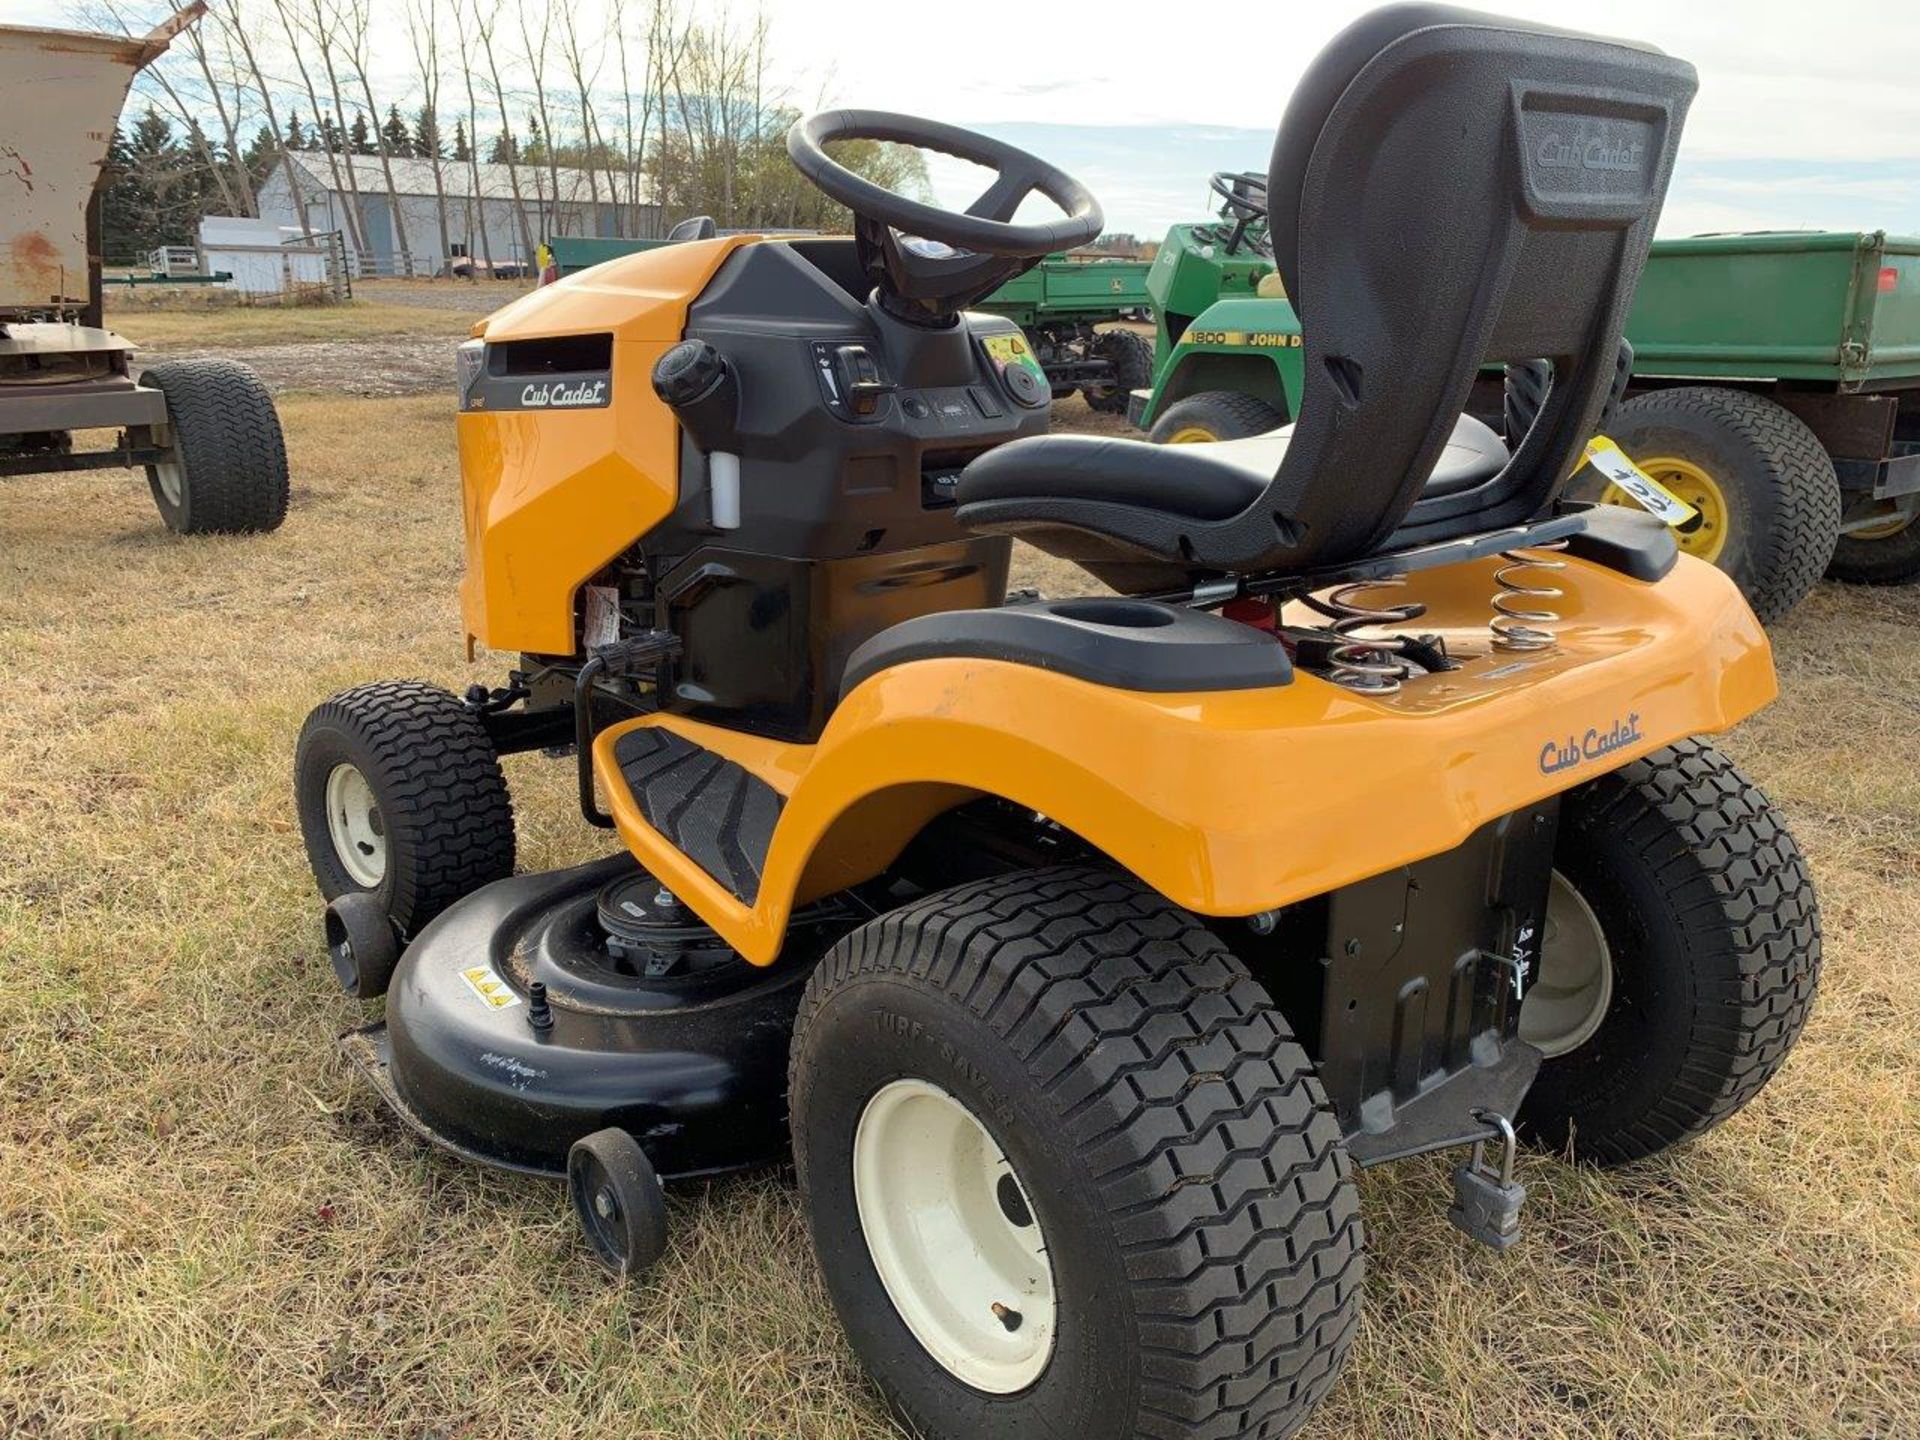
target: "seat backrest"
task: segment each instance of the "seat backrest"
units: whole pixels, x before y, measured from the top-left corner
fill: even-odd
[[[1558,495],[1608,396],[1623,325],[1652,237],[1696,78],[1693,67],[1650,48],[1428,3],[1376,10],[1338,35],[1307,71],[1287,109],[1273,153],[1268,189],[1276,264],[1304,327],[1305,384],[1296,431],[1276,476],[1256,504],[1230,520],[1187,530],[1183,544],[1201,566],[1241,572],[1341,563],[1394,543],[1430,540],[1526,520]],[[1418,498],[1484,363],[1545,359],[1551,362],[1553,381],[1533,427],[1499,475],[1461,493]]]

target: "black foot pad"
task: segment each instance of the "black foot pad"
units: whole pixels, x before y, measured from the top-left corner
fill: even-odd
[[[674,733],[655,727],[641,727],[618,738],[613,753],[633,798],[648,823],[745,904],[755,903],[765,858],[784,800],[778,792],[742,767]]]

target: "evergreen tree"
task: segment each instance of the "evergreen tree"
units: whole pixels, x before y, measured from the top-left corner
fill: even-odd
[[[544,164],[546,159],[546,142],[540,128],[537,116],[530,113],[528,117],[528,137],[524,149],[519,151],[517,158],[529,164]]]
[[[331,153],[343,153],[345,148],[341,131],[333,116],[328,112],[323,115],[321,126],[321,145],[324,150]]]
[[[285,143],[289,150],[301,151],[310,148],[310,141],[302,127],[297,110],[290,112],[287,126]]]
[[[465,163],[471,160],[472,152],[464,130],[464,121],[457,119],[453,139],[452,159],[459,163]]]
[[[348,135],[349,148],[353,154],[366,156],[376,153],[371,136],[371,132],[364,114],[356,110]]]
[[[414,151],[411,134],[396,105],[390,105],[388,115],[380,128],[388,154],[395,157],[413,157]]]
[[[509,163],[518,159],[515,141],[508,130],[503,129],[495,137],[490,147],[487,157],[489,163]]]
[[[424,105],[417,112],[412,141],[412,153],[419,158],[444,158],[444,145],[438,130],[437,117],[431,107]]]
[[[279,144],[270,128],[263,122],[245,151],[244,161],[249,178],[256,191],[266,180],[279,160]]]

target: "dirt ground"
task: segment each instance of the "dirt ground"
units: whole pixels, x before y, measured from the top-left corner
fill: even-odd
[[[332,1037],[364,1016],[332,983],[290,798],[290,753],[303,716],[334,689],[407,674],[454,686],[498,678],[499,658],[464,664],[455,588],[462,568],[447,366],[423,394],[376,398],[289,392],[281,401],[295,478],[290,520],[273,536],[182,540],[161,530],[139,477],[111,471],[0,483],[0,976],[0,1436],[611,1436],[873,1440],[893,1434],[827,1306],[788,1177],[752,1176],[676,1193],[670,1254],[639,1290],[610,1286],[588,1260],[557,1188],[476,1170],[418,1144],[337,1056]],[[1446,1224],[1448,1156],[1367,1172],[1362,1187],[1372,1254],[1364,1322],[1341,1383],[1305,1433],[1316,1440],[1910,1439],[1920,1433],[1920,769],[1911,760],[1920,706],[1920,589],[1822,587],[1774,632],[1784,697],[1723,741],[1785,810],[1810,860],[1823,901],[1828,949],[1824,993],[1798,1049],[1765,1095],[1716,1133],[1661,1160],[1607,1175],[1526,1157],[1527,1233],[1506,1258],[1470,1246]],[[577,819],[566,765],[511,757],[524,869],[569,863],[605,848]],[[325,371],[362,384],[366,341],[333,340]],[[1016,581],[1057,587],[1065,573],[1024,551]]]

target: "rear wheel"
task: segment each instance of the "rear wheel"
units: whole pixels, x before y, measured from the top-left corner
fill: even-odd
[[[1100,332],[1089,348],[1091,355],[1108,361],[1113,368],[1114,380],[1110,385],[1082,387],[1087,406],[1100,413],[1125,413],[1130,395],[1135,391],[1151,387],[1153,380],[1153,350],[1149,342],[1139,334],[1124,328]]]
[[[1358,1205],[1340,1130],[1308,1060],[1266,992],[1198,922],[1121,875],[1075,867],[1005,876],[939,893],[870,922],[835,945],[810,979],[794,1037],[790,1076],[796,1165],[821,1270],[855,1349],[899,1413],[926,1437],[1030,1434],[1231,1436],[1291,1434],[1330,1385],[1356,1326],[1363,1264]]]
[[[401,935],[411,937],[442,909],[483,884],[512,875],[515,849],[512,805],[496,753],[481,721],[449,692],[418,681],[371,683],[340,693],[315,709],[304,726],[296,749],[296,800],[308,856],[323,895],[330,900],[356,890],[377,896]]]
[[[1201,443],[1244,438],[1276,430],[1286,423],[1286,417],[1274,406],[1255,397],[1231,391],[1210,391],[1189,396],[1168,407],[1150,429],[1149,438],[1156,443]]]
[[[184,534],[261,532],[276,529],[285,519],[289,496],[289,474],[281,426],[271,397],[251,368],[222,358],[165,362],[143,370],[138,384],[164,393],[172,442],[170,456],[146,467],[156,506],[169,529]]]
[[[1851,583],[1872,584],[1902,584],[1920,578],[1920,513],[1889,516],[1886,522],[1840,536],[1827,572],[1831,578]]]
[[[1682,549],[1725,570],[1739,585],[1758,617],[1766,624],[1782,618],[1812,589],[1833,555],[1840,524],[1840,490],[1832,461],[1806,423],[1766,396],[1715,387],[1686,387],[1643,393],[1622,405],[1610,434],[1641,469],[1700,511],[1700,521],[1676,536]],[[1588,469],[1576,478],[1569,492],[1576,497],[1631,505],[1632,501]]]
[[[1820,920],[1812,885],[1797,847],[1763,794],[1707,745],[1689,741],[1656,753],[1566,795],[1538,974],[1520,1012],[1520,1035],[1548,1056],[1519,1114],[1522,1128],[1535,1143],[1605,1165],[1633,1161],[1699,1135],[1747,1104],[1777,1071],[1800,1033],[1813,1002],[1821,960]]]

